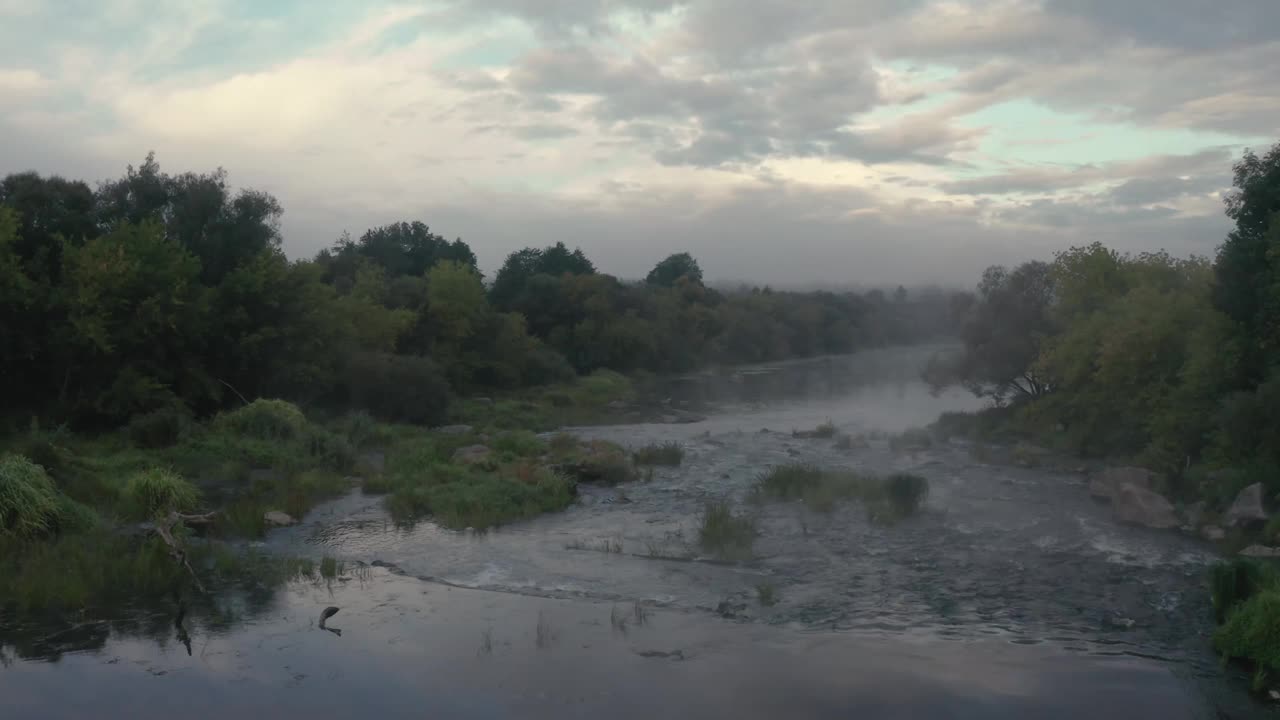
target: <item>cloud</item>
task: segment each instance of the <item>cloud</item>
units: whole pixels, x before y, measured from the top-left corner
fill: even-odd
[[[1047,256],[1064,245],[1102,239],[1124,248],[1207,252],[1228,226],[1217,193],[1229,185],[1231,158],[1280,136],[1280,41],[1273,37],[1280,6],[1271,0],[982,0],[811,0],[799,12],[793,0],[444,0],[433,4],[349,3],[320,14],[307,2],[74,0],[61,4],[0,0],[0,43],[10,51],[0,70],[0,155],[7,165],[96,180],[117,174],[153,149],[169,171],[227,168],[233,181],[276,193],[285,207],[285,247],[304,257],[348,230],[415,218],[471,242],[490,271],[511,249],[559,240],[582,245],[605,270],[638,277],[667,251],[690,250],[714,277],[797,283],[951,280],[966,285],[989,262]],[[57,21],[56,38],[42,31]]]

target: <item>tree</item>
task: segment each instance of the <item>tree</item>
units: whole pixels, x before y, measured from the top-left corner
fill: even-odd
[[[673,287],[679,279],[686,278],[693,282],[701,284],[703,279],[702,271],[697,262],[688,252],[673,254],[658,263],[648,274],[646,278],[646,284],[664,287]]]
[[[1050,313],[1053,291],[1051,268],[1046,262],[1033,261],[1021,265],[1011,271],[1001,266],[990,267],[984,272],[970,316],[962,329],[963,351],[944,365],[931,368],[933,384],[940,385],[958,381],[977,395],[989,397],[1001,404],[1013,398],[1034,398],[1049,390],[1044,377],[1039,376],[1034,366],[1043,342],[1053,331]]]
[[[1263,381],[1280,345],[1280,233],[1276,228],[1280,222],[1280,143],[1261,157],[1249,150],[1234,167],[1234,191],[1225,199],[1227,215],[1236,221],[1236,226],[1218,250],[1214,304],[1236,324],[1235,343],[1240,360],[1235,380],[1239,389],[1249,389]]]
[[[595,273],[595,267],[579,248],[569,251],[562,241],[543,249],[525,248],[510,254],[496,276],[488,296],[495,307],[503,311],[519,310],[523,294],[530,283],[537,275],[545,275],[555,279],[568,275],[587,275]]]

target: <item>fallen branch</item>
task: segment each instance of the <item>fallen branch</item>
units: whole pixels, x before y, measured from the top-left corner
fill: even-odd
[[[211,523],[216,516],[216,512],[197,515],[189,515],[171,511],[168,515],[162,518],[158,518],[155,524],[155,531],[169,547],[169,554],[176,562],[187,569],[197,589],[202,595],[206,592],[201,582],[190,564],[184,547],[173,535],[171,531],[172,527],[179,522],[199,525]]]

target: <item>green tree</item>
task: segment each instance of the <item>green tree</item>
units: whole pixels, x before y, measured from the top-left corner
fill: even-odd
[[[646,284],[664,287],[673,287],[680,278],[687,278],[690,282],[701,283],[703,279],[702,271],[697,262],[688,252],[671,255],[658,263],[648,274],[646,278]]]

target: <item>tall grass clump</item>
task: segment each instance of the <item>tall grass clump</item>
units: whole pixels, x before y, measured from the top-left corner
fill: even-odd
[[[59,492],[43,468],[24,457],[16,455],[6,455],[0,458],[0,535],[22,539],[35,537],[46,534],[56,529],[60,512]]]
[[[639,465],[679,466],[682,462],[684,455],[684,448],[677,442],[667,442],[659,444],[651,444],[641,447],[633,453],[634,462]]]
[[[824,480],[824,471],[815,465],[799,463],[774,466],[756,478],[757,487],[764,495],[778,499],[794,499],[803,497],[808,493],[816,489]]]
[[[731,560],[746,560],[752,557],[752,551],[757,532],[754,520],[748,517],[735,514],[727,501],[714,501],[706,504],[701,518],[699,530],[699,542],[704,551],[709,552],[722,559]]]
[[[130,515],[142,519],[173,511],[183,512],[195,509],[199,499],[199,493],[194,485],[171,470],[160,468],[153,468],[133,475],[128,479],[123,489],[123,495]]]
[[[258,399],[245,406],[219,415],[214,422],[215,429],[230,431],[238,435],[268,441],[289,440],[300,438],[307,427],[307,421],[303,413],[294,405],[286,401],[273,399]]]
[[[886,497],[894,511],[900,517],[908,516],[916,513],[927,497],[929,488],[927,480],[921,476],[905,473],[896,473],[885,479]]]
[[[1247,661],[1255,664],[1254,690],[1262,690],[1270,674],[1280,672],[1280,589],[1268,588],[1255,594],[1229,614],[1224,624],[1214,633],[1214,647],[1227,658]]]

